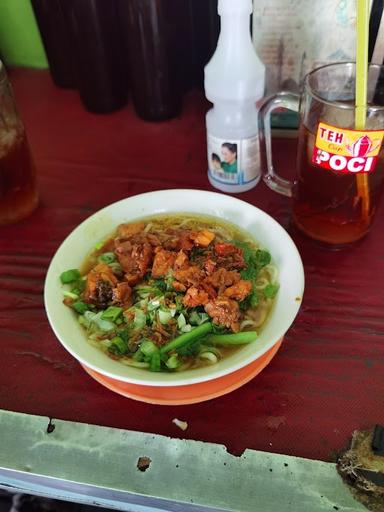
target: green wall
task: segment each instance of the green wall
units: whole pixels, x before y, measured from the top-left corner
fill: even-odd
[[[47,68],[48,65],[44,50],[36,23],[30,0],[0,0],[0,54],[2,59],[8,65],[41,68]]]

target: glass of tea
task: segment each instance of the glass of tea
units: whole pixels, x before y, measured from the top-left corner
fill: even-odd
[[[384,128],[384,108],[378,83],[382,66],[370,65],[369,71],[368,102],[364,129],[355,130],[355,63],[337,63],[323,66],[312,71],[305,77],[302,96],[281,92],[268,99],[261,109],[261,145],[265,171],[264,180],[273,191],[292,197],[293,222],[298,229],[310,237],[330,247],[339,248],[350,245],[363,237],[370,229],[384,187],[384,154],[382,147]],[[280,108],[289,109],[300,113],[300,121],[295,180],[291,182],[282,178],[273,167],[270,119],[271,112]]]
[[[38,204],[35,167],[30,152],[23,124],[17,112],[13,95],[4,67],[0,60],[0,225],[10,224],[18,221],[30,214]]]

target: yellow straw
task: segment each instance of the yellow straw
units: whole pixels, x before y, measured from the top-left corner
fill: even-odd
[[[367,105],[368,60],[368,45],[369,23],[369,0],[356,0],[356,9],[357,13],[356,26],[356,78],[355,101],[355,130],[364,130],[365,128]],[[356,175],[357,183],[357,193],[362,202],[362,213],[364,221],[369,219],[370,199],[368,177],[363,172]]]

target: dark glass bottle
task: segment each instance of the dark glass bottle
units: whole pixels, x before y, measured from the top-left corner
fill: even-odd
[[[127,73],[121,33],[118,22],[117,5],[115,0],[63,0],[62,7],[70,30],[75,66],[76,80],[82,102],[89,111],[100,113],[112,112],[122,107],[127,101],[128,88]]]
[[[60,87],[67,88],[75,88],[75,77],[74,73],[72,52],[70,47],[68,29],[64,18],[61,4],[61,0],[32,0],[32,4],[38,26],[40,31],[50,68],[50,73],[55,84]]]
[[[204,88],[204,68],[212,56],[216,48],[220,30],[220,18],[217,11],[217,0],[189,0],[191,13],[191,26],[195,84],[201,88]]]
[[[181,108],[181,79],[180,63],[178,59],[180,44],[178,39],[180,30],[179,15],[185,13],[187,6],[185,0],[118,0],[118,4],[121,26],[124,37],[129,70],[130,85],[132,93],[133,104],[138,115],[144,119],[154,121],[164,120],[176,116]]]

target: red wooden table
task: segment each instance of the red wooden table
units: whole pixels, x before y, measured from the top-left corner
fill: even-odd
[[[185,99],[181,118],[159,124],[146,123],[136,118],[131,106],[111,115],[101,116],[88,113],[81,107],[77,92],[55,89],[46,71],[14,70],[10,75],[38,169],[41,204],[32,216],[16,225],[0,228],[0,409],[48,416],[63,419],[225,444],[230,452],[238,454],[247,448],[327,460],[331,460],[334,453],[344,447],[354,429],[368,428],[377,423],[384,423],[384,274],[384,220],[380,211],[370,235],[358,246],[347,251],[327,252],[296,233],[291,233],[289,200],[270,191],[262,184],[239,197],[263,209],[274,217],[292,234],[304,261],[306,276],[306,290],[302,307],[279,352],[270,365],[250,383],[226,396],[202,404],[174,407],[148,405],[113,394],[91,379],[57,341],[47,322],[42,295],[45,275],[51,258],[61,242],[75,226],[99,208],[130,195],[165,188],[192,188],[211,189],[206,177],[204,116],[207,105],[199,92],[192,92]],[[295,139],[278,139],[274,145],[278,165],[292,175],[295,159]],[[176,417],[189,421],[189,429],[182,433],[171,421]]]

